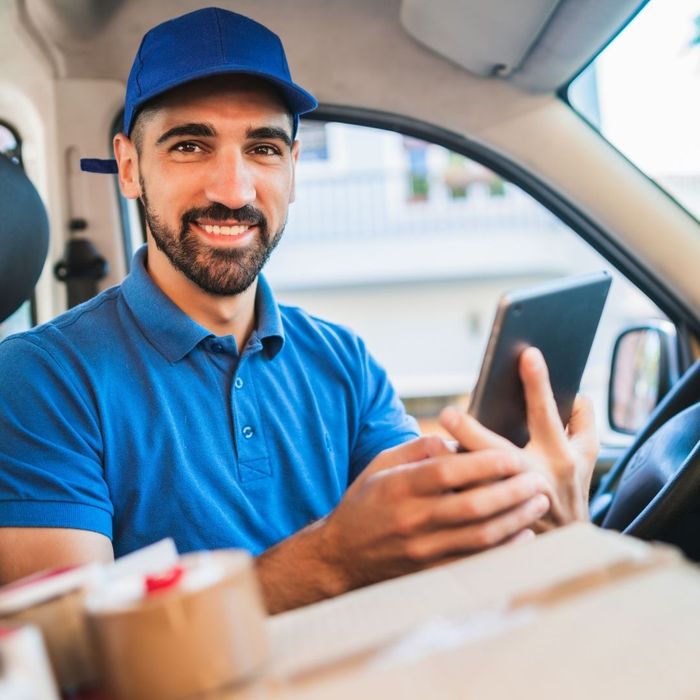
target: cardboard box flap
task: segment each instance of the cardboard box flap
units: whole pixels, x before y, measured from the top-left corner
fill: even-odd
[[[447,647],[439,645],[420,657],[391,653],[391,647],[361,668],[338,667],[335,672],[288,681],[279,697],[289,700],[377,700],[389,697],[404,700],[484,698],[491,700],[511,700],[515,698],[585,700],[604,698],[644,700],[689,700],[700,696],[700,667],[697,663],[697,622],[700,618],[700,576],[696,567],[678,563],[643,569],[639,574],[616,579],[553,605],[536,609],[532,617],[502,628],[498,634],[462,639]],[[446,632],[442,630],[438,638],[444,641]],[[524,609],[510,614],[520,615]]]
[[[269,675],[280,680],[324,672],[339,662],[360,665],[383,647],[431,621],[438,620],[462,619],[477,612],[507,610],[514,605],[539,605],[562,596],[574,594],[582,586],[603,585],[616,577],[667,559],[668,548],[658,549],[642,542],[585,524],[576,524],[538,537],[528,543],[495,549],[446,566],[368,587],[328,601],[273,617],[268,622],[273,651]]]

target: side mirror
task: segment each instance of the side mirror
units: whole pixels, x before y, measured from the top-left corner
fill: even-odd
[[[621,433],[634,434],[642,427],[656,406],[679,377],[675,328],[669,322],[651,322],[647,325],[627,328],[619,336],[614,346],[609,388],[608,417],[611,428]]]

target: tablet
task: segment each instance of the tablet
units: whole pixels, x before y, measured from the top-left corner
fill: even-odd
[[[468,412],[484,425],[519,446],[524,446],[529,438],[527,427],[524,393],[518,370],[519,355],[529,346],[536,346],[543,354],[549,370],[550,380],[562,423],[568,424],[574,402],[611,283],[611,276],[605,271],[596,273],[550,281],[534,287],[505,294],[500,300],[476,385],[470,399]]]

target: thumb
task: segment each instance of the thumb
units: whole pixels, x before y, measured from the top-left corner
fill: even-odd
[[[566,435],[560,417],[549,379],[549,373],[542,353],[536,347],[529,347],[521,355],[519,361],[519,369],[525,396],[528,428],[531,442],[546,446],[551,450],[566,451]]]
[[[457,441],[462,448],[468,451],[474,451],[486,449],[513,449],[513,444],[484,426],[471,416],[450,406],[442,410],[439,419],[441,424]]]

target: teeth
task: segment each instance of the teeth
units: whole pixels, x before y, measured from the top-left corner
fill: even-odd
[[[242,234],[249,229],[249,225],[220,226],[216,225],[202,225],[202,228],[208,233],[212,234],[233,236]]]

